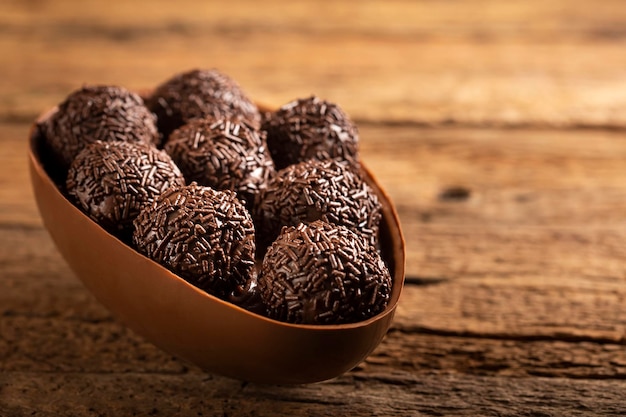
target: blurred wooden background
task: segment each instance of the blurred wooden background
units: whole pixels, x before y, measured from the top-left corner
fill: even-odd
[[[215,2],[191,1],[1,0],[0,13],[0,415],[84,416],[99,415],[408,415],[621,415],[626,413],[626,131],[626,3],[621,0],[436,1],[428,0],[293,2],[284,0]],[[257,100],[274,106],[313,93],[340,104],[360,125],[363,158],[396,203],[407,240],[407,284],[392,331],[367,362],[338,379],[314,385],[294,387],[259,386],[210,375],[165,354],[121,326],[85,291],[60,257],[42,226],[28,183],[26,143],[29,127],[37,115],[83,84],[108,83],[139,89],[153,86],[177,72],[195,67],[217,68],[231,75]]]

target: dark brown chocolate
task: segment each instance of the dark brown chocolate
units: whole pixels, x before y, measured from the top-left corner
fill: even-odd
[[[107,142],[114,141],[120,141],[156,144],[159,138],[156,126],[156,118],[145,106],[143,100],[136,94],[118,86],[85,86],[69,95],[59,106],[57,111],[49,118],[40,125],[40,129],[49,148],[53,153],[56,160],[63,170],[67,169],[78,153],[88,144],[98,140]]]
[[[97,141],[88,145],[79,153],[70,166],[66,182],[67,193],[72,201],[105,229],[121,237],[129,237],[132,232],[132,222],[144,205],[152,203],[158,195],[171,186],[184,184],[183,174],[165,152],[144,144],[125,142],[107,142]]]
[[[311,159],[323,160],[328,159],[346,160],[354,164],[358,164],[358,145],[359,137],[357,127],[338,105],[313,96],[308,98],[295,100],[283,106],[275,112],[264,115],[262,127],[267,133],[268,147],[278,170],[292,164]]]
[[[257,228],[257,242],[261,253],[278,235],[283,226],[294,226],[302,222],[310,222],[320,220],[347,227],[361,235],[371,244],[376,246],[381,213],[381,205],[376,195],[371,188],[352,168],[348,163],[334,160],[319,161],[309,160],[288,167],[280,171],[276,175],[259,194],[255,203],[254,216]]]
[[[257,281],[256,269],[252,274],[245,286],[243,285],[238,286],[229,296],[226,300],[242,308],[260,315],[266,315],[266,308],[259,292]]]
[[[302,223],[295,227],[284,228],[279,236],[266,253],[258,279],[259,292],[266,306],[267,315],[275,320],[306,324],[339,324],[356,322],[367,319],[383,311],[389,301],[392,284],[390,274],[378,252],[365,241],[346,228],[318,221],[307,224]]]
[[[240,199],[246,203],[247,207],[251,208],[256,195],[266,184],[269,178],[274,175],[274,166],[266,145],[264,136],[242,119],[194,119],[172,132],[164,146],[164,150],[170,154],[189,182],[194,181],[201,185],[209,186],[219,190],[234,190]]]
[[[158,127],[165,141],[172,131],[192,119],[210,117],[216,118],[229,117],[241,117],[257,129],[260,125],[260,114],[258,108],[246,95],[238,83],[226,75],[214,69],[206,70],[195,69],[174,76],[158,86],[154,92],[146,101],[148,108],[156,114]]]
[[[166,267],[193,285],[224,300],[241,286],[245,286],[253,273],[255,248],[253,223],[247,210],[232,191],[219,191],[193,183],[187,186],[171,189],[165,192],[150,206],[145,207],[134,222],[135,228],[133,243],[140,252]]]

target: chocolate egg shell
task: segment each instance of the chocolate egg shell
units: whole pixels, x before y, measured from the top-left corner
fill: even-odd
[[[150,110],[156,114],[158,127],[164,141],[172,131],[192,119],[210,117],[216,118],[229,117],[241,117],[255,127],[259,127],[261,118],[258,108],[247,96],[238,83],[228,76],[215,69],[196,69],[177,74],[159,85],[153,93],[146,99],[146,104]]]
[[[338,376],[357,365],[377,347],[391,324],[403,286],[405,256],[404,243],[397,215],[389,198],[362,164],[363,175],[382,203],[382,218],[380,226],[381,253],[391,273],[393,282],[390,300],[384,311],[369,319],[356,323],[337,325],[300,325],[280,322],[252,313],[204,292],[138,252],[107,232],[69,202],[50,177],[42,162],[41,144],[42,138],[38,129],[33,127],[30,135],[29,166],[34,195],[44,224],[60,252],[77,276],[91,293],[120,320],[143,337],[168,352],[185,359],[207,371],[251,382],[282,384],[299,384],[321,381]],[[49,112],[42,115],[39,122],[50,116]]]
[[[45,143],[53,154],[56,161],[62,169],[66,169],[81,150],[88,144],[98,140],[107,142],[112,141],[138,142],[148,144],[156,144],[159,138],[156,125],[156,118],[147,108],[139,95],[122,87],[114,86],[97,85],[86,86],[70,94],[50,117],[40,123],[40,128],[45,138]]]

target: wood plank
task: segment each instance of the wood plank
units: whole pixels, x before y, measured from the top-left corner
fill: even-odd
[[[505,377],[528,377],[532,376],[561,377],[580,379],[608,379],[621,380],[626,379],[626,351],[624,345],[606,342],[576,341],[567,341],[557,335],[555,339],[546,338],[542,339],[510,334],[497,338],[492,335],[481,335],[475,338],[467,335],[454,336],[450,334],[434,334],[416,330],[410,331],[394,329],[388,335],[379,348],[355,372],[362,374],[366,377],[372,374],[388,372],[390,370],[408,372],[418,375],[434,372],[451,372],[470,375],[485,375]]]
[[[431,334],[417,330],[393,329],[370,357],[347,375],[367,379],[377,378],[384,373],[407,372],[418,376],[436,372],[452,372],[468,375],[486,375],[502,377],[528,377],[533,376],[626,380],[626,351],[623,344],[605,342],[550,339],[514,337],[504,335],[497,339],[489,335],[471,336],[443,334]],[[0,344],[0,372],[115,373],[129,372],[163,374],[201,373],[197,367],[165,353],[113,320],[92,321],[85,318],[65,318],[58,316],[44,316],[45,312],[35,310],[27,315],[2,314]]]
[[[440,224],[542,226],[592,226],[618,228],[624,226],[626,206],[626,171],[623,167],[626,151],[622,133],[602,130],[571,131],[525,129],[461,129],[453,128],[421,129],[405,126],[381,126],[366,124],[361,126],[361,147],[364,160],[396,202],[403,221],[408,227],[415,222],[423,224]],[[446,197],[447,190],[461,188],[465,193],[462,198]]]
[[[30,184],[27,162],[28,139],[30,123],[13,124],[0,122],[0,171],[0,224],[16,226],[38,226],[42,225],[34,200],[34,196]]]
[[[607,342],[625,344],[626,317],[623,310],[625,295],[622,289],[608,290],[586,289],[592,286],[592,282],[575,279],[584,287],[580,289],[566,287],[559,287],[568,277],[563,277],[555,283],[548,279],[551,284],[541,285],[524,284],[494,285],[495,279],[476,279],[472,282],[465,281],[454,284],[441,285],[420,289],[408,286],[399,306],[395,325],[403,329],[420,332],[425,331],[443,335],[462,335],[501,338],[522,338],[531,340],[537,338],[577,341]]]
[[[621,0],[599,2],[542,0],[443,2],[424,0],[301,2],[239,0],[230,7],[196,0],[120,2],[105,8],[96,0],[5,0],[0,7],[0,48],[8,64],[0,67],[0,285],[0,415],[242,415],[501,415],[624,415],[626,379],[626,218],[625,126],[626,3]],[[367,360],[345,375],[324,383],[291,387],[255,385],[211,375],[163,352],[124,327],[88,293],[66,265],[43,228],[28,183],[25,140],[32,119],[84,83],[112,83],[134,88],[151,87],[174,73],[192,67],[217,67],[235,77],[254,98],[273,106],[313,92],[339,103],[358,121],[362,136],[362,156],[397,205],[407,240],[408,280],[390,333]]]
[[[0,38],[0,47],[14,64],[1,70],[0,85],[5,97],[0,103],[0,118],[27,121],[84,83],[113,83],[138,89],[153,86],[175,73],[193,67],[217,67],[236,78],[256,99],[276,105],[313,93],[340,103],[358,120],[406,122],[419,124],[506,125],[625,127],[623,83],[626,55],[622,53],[626,41],[624,3],[614,0],[596,8],[593,19],[589,19],[586,3],[581,0],[566,4],[536,1],[497,4],[492,2],[466,3],[398,2],[398,8],[381,8],[370,1],[359,7],[347,1],[320,8],[317,3],[276,1],[262,8],[216,8],[208,5],[194,14],[184,13],[197,6],[135,3],[103,15],[94,3],[62,7],[50,1],[41,1],[34,7],[22,2],[11,2],[1,27],[7,35]],[[102,65],[101,57],[107,56],[107,66]]]
[[[198,369],[162,351],[135,334],[107,315],[104,320],[94,320],[87,317],[70,318],[52,315],[44,310],[33,308],[26,315],[4,310],[0,324],[0,372],[21,371],[25,372],[84,373],[140,372],[147,373],[183,373],[190,367],[199,373]],[[60,297],[58,293],[53,295],[57,300],[53,308],[71,308],[68,302],[72,297],[68,296]],[[89,300],[88,309],[96,310],[101,307],[83,290],[81,291]],[[79,305],[74,310],[74,315],[85,308]]]
[[[146,7],[146,2],[121,3],[103,13],[101,3],[95,0],[77,2],[73,0],[40,0],[35,3],[16,0],[6,0],[0,22],[10,30],[33,25],[43,30],[61,23],[67,23],[92,27],[127,28],[131,26],[140,33],[142,27],[150,28],[156,26],[168,27],[173,33],[178,28],[173,24],[188,25],[195,30],[206,30],[206,26],[233,27],[243,31],[251,27],[261,31],[294,31],[363,32],[413,35],[423,33],[432,37],[492,35],[503,37],[533,38],[539,36],[580,37],[586,35],[621,37],[624,33],[624,4],[619,0],[606,0],[596,6],[591,14],[586,0],[555,1],[527,0],[500,2],[485,0],[456,3],[421,0],[389,0],[383,8],[377,1],[369,0],[362,1],[338,0],[324,5],[310,1],[291,2],[286,0],[267,0],[260,8],[255,0],[237,0],[237,7],[226,8],[210,2],[199,4],[193,0],[180,0],[176,6],[165,0],[156,0],[149,2],[154,7]],[[134,33],[126,35],[131,38]]]
[[[10,372],[0,374],[0,411],[7,415],[73,416],[78,415],[149,415],[182,416],[194,415],[283,416],[303,415],[316,416],[338,415],[367,416],[463,415],[471,416],[566,415],[594,415],[617,416],[624,413],[623,394],[626,384],[622,381],[593,381],[552,378],[513,378],[469,377],[452,374],[436,374],[416,376],[408,373],[383,374],[376,380],[366,383],[358,376],[340,378],[327,383],[290,387],[256,385],[199,374],[176,375],[124,373],[97,374]]]
[[[457,279],[477,280],[484,279],[486,283],[492,280],[505,279],[520,286],[525,285],[531,286],[540,284],[557,287],[580,287],[586,279],[594,283],[583,287],[609,291],[615,286],[624,285],[624,229],[600,229],[578,230],[570,228],[514,228],[446,226],[419,227],[413,224],[403,228],[404,232],[414,236],[413,244],[408,251],[410,271],[417,276],[438,278],[442,280]]]

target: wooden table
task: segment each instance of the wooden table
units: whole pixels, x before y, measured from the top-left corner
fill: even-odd
[[[626,413],[626,5],[623,0],[594,2],[537,0],[440,2],[424,0],[361,1],[234,1],[223,4],[195,1],[110,2],[59,0],[5,0],[0,6],[0,333],[0,416],[81,416],[160,415],[164,416],[487,415],[622,415]],[[397,204],[407,243],[407,284],[391,331],[373,355],[351,372],[328,382],[301,386],[268,386],[251,384],[205,373],[160,351],[118,323],[82,286],[57,252],[42,224],[30,189],[26,161],[26,138],[33,119],[84,83],[110,83],[137,89],[154,86],[174,73],[195,67],[216,67],[234,77],[255,99],[275,106],[313,93],[340,104],[360,125],[362,156]]]

